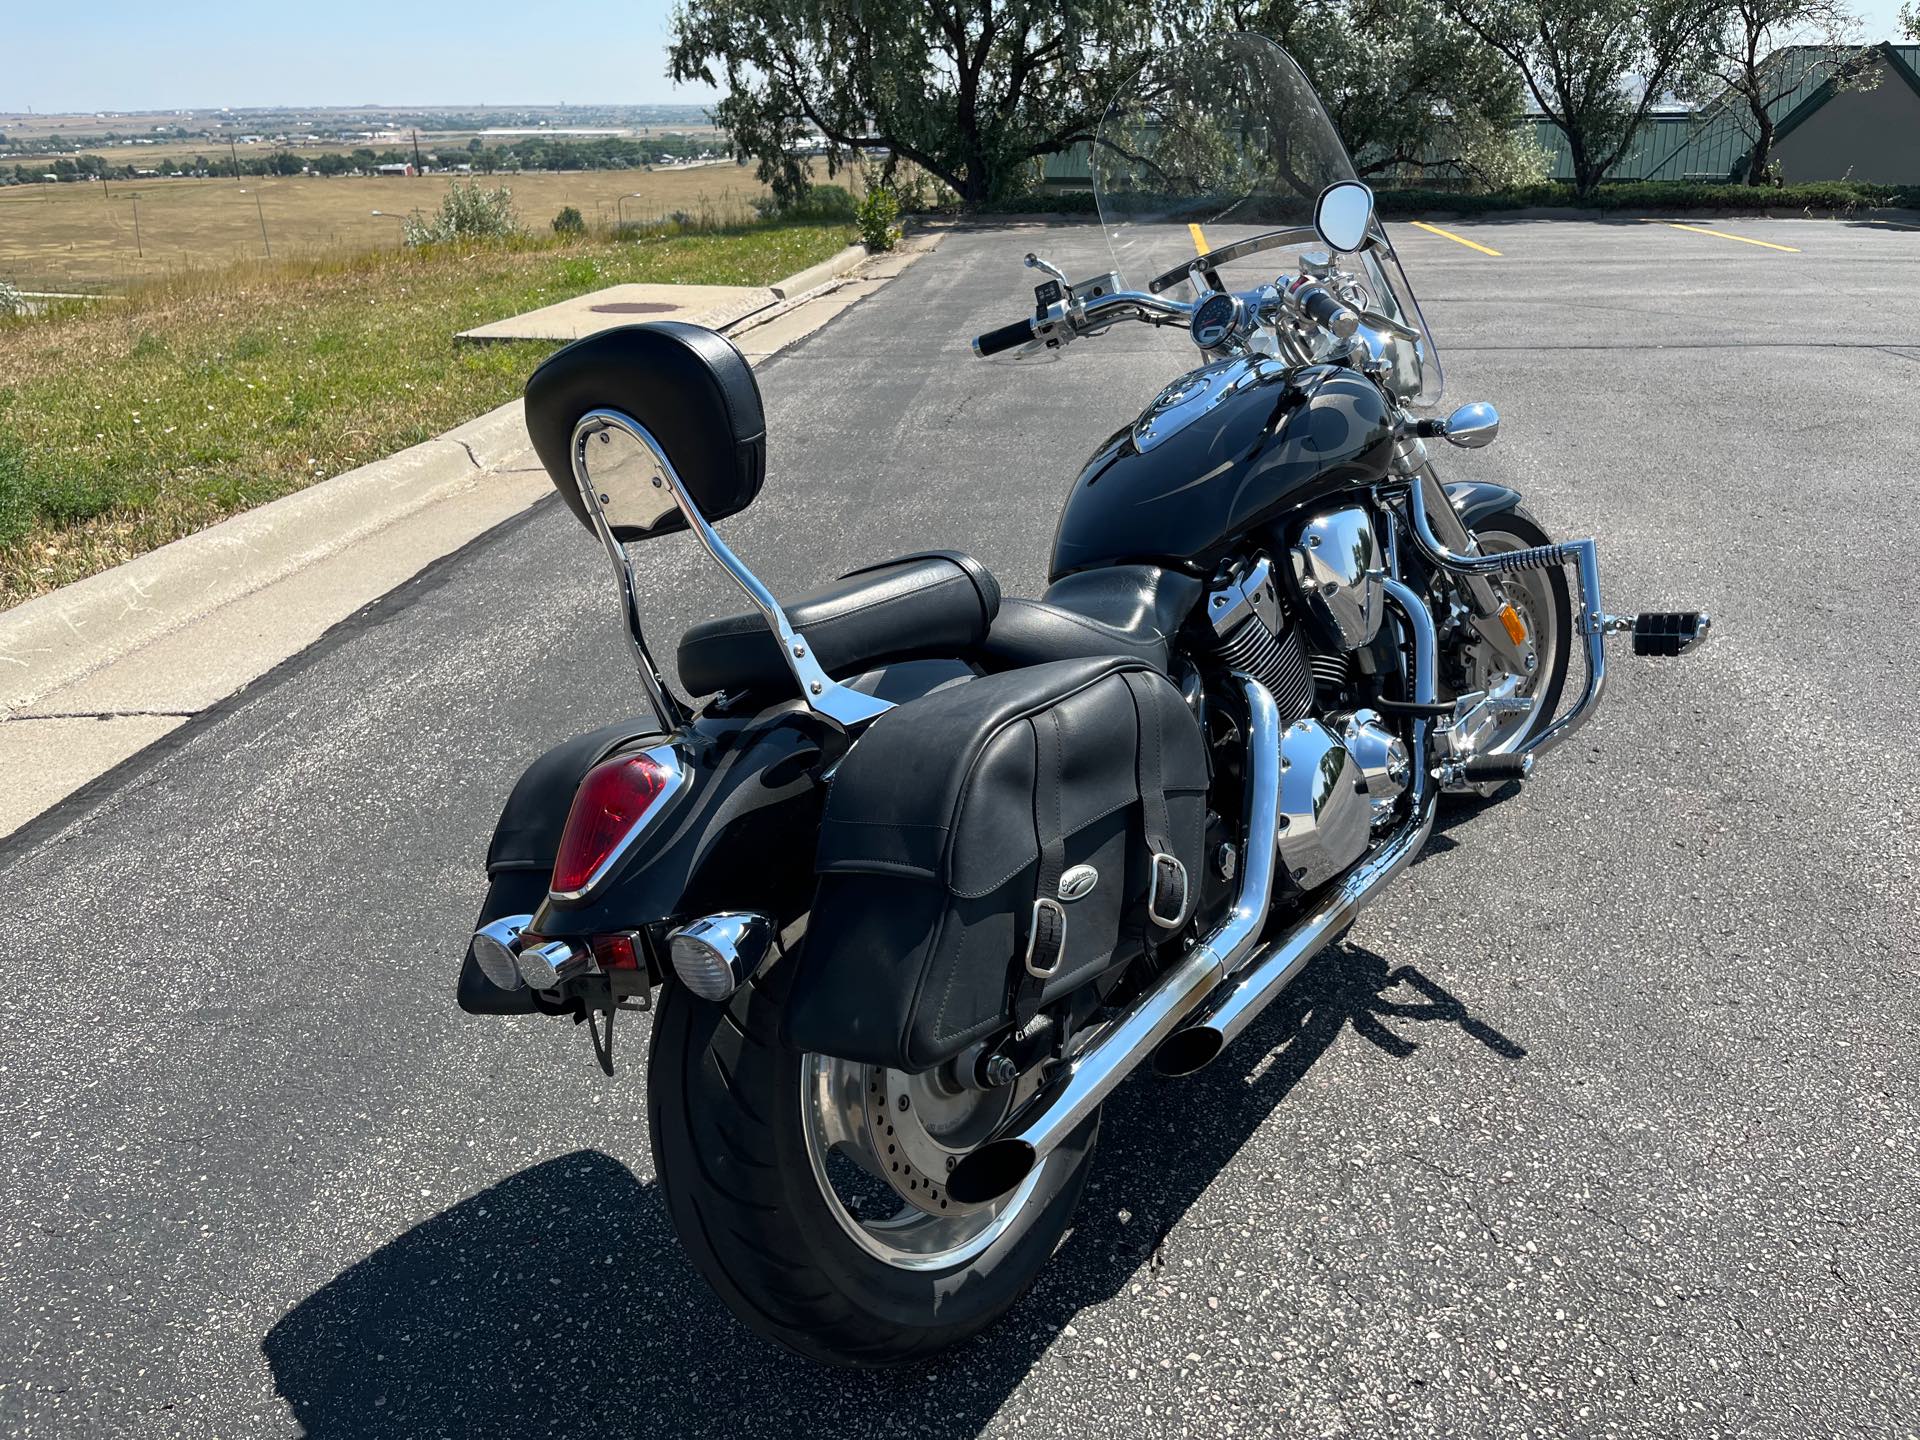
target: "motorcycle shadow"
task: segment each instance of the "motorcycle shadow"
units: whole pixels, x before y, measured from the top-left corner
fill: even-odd
[[[281,1395],[310,1437],[569,1434],[602,1436],[885,1435],[979,1436],[1073,1317],[1156,1270],[1163,1241],[1224,1167],[1347,1029],[1398,1059],[1419,1051],[1407,1025],[1456,1024],[1502,1058],[1519,1060],[1526,1052],[1427,976],[1348,943],[1326,951],[1218,1064],[1183,1082],[1133,1081],[1109,1101],[1094,1175],[1076,1227],[1034,1289],[994,1330],[923,1369],[881,1374],[825,1370],[758,1341],[726,1312],[684,1261],[654,1185],[599,1151],[577,1151],[522,1171],[414,1228],[350,1268],[288,1312],[261,1345]]]

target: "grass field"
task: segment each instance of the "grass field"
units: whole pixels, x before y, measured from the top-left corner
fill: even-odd
[[[190,268],[264,257],[313,259],[398,246],[400,222],[371,215],[377,209],[398,214],[436,208],[449,183],[446,178],[296,177],[263,179],[153,180],[28,185],[0,189],[0,276],[29,291],[105,291]],[[651,220],[683,211],[711,225],[752,219],[752,201],[766,193],[750,168],[727,163],[681,169],[529,173],[479,182],[510,187],[524,227],[540,232],[563,206],[574,205],[590,223],[611,227],[621,213],[628,220]]]
[[[611,284],[632,281],[765,284],[826,258],[852,239],[846,226],[764,226],[630,242],[524,237],[519,241],[191,270],[134,288],[126,297],[0,324],[0,607],[100,570],[226,516],[430,437],[514,396],[549,344],[454,346],[455,332]]]

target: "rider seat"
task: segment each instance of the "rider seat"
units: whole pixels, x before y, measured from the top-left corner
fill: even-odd
[[[1057,660],[1119,655],[1144,661],[1164,673],[1169,670],[1172,639],[1199,599],[1204,585],[1198,578],[1150,565],[1138,564],[1107,567],[1067,575],[1050,586],[1041,600],[1010,599],[1004,602],[977,657],[987,670],[1008,670]]]
[[[1005,671],[1056,660],[1109,656],[1133,657],[1166,671],[1173,636],[1200,595],[1199,579],[1147,565],[1120,566],[1067,576],[1050,587],[1043,600],[1002,599],[997,581],[976,559],[959,552],[924,552],[853,571],[831,586],[782,604],[787,617],[828,675],[840,678],[885,664],[932,657],[970,659],[989,671]],[[794,683],[774,636],[758,611],[748,611],[699,622],[686,631],[677,649],[680,681],[690,694],[781,691]]]

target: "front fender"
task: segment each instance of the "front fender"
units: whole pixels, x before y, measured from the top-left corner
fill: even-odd
[[[1520,492],[1509,487],[1482,481],[1446,483],[1443,488],[1451,505],[1469,529],[1475,528],[1480,522],[1520,504],[1522,498]]]

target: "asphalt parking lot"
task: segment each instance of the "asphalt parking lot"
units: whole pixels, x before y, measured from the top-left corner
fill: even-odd
[[[0,1432],[21,1435],[1399,1435],[1912,1436],[1920,1376],[1916,905],[1914,393],[1920,378],[1920,229],[1747,219],[1670,224],[1511,222],[1392,228],[1447,362],[1449,401],[1493,400],[1506,424],[1491,450],[1440,456],[1446,475],[1513,483],[1557,534],[1597,534],[1610,608],[1709,608],[1715,640],[1679,665],[1618,660],[1604,712],[1512,802],[1450,815],[1422,861],[1219,1064],[1186,1083],[1132,1082],[1112,1103],[1081,1219],[1035,1292],[993,1333],[928,1370],[881,1377],[820,1372],[736,1326],[678,1253],[650,1170],[639,1059],[645,1021],[622,1027],[627,1070],[608,1082],[568,1024],[464,1018],[451,995],[497,805],[535,753],[638,705],[601,556],[553,502],[474,544],[0,847],[8,982],[0,993]],[[1076,272],[1104,268],[1097,231],[1036,226],[956,231],[933,257],[761,371],[772,432],[771,478],[757,506],[723,529],[777,591],[920,546],[969,548],[1015,593],[1037,593],[1056,507],[1081,459],[1189,360],[1187,341],[1142,330],[1086,341],[1045,367],[976,363],[965,340],[1022,312],[1034,247]],[[645,604],[659,642],[737,599],[680,536],[648,550]]]

